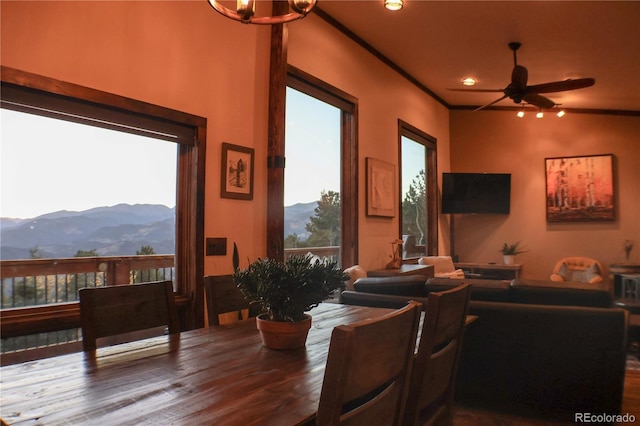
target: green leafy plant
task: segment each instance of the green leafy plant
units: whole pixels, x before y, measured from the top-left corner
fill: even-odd
[[[252,304],[259,304],[268,315],[270,320],[296,322],[304,319],[304,313],[312,309],[332,295],[334,291],[344,288],[344,282],[350,278],[333,262],[321,262],[313,259],[311,255],[295,255],[288,258],[284,263],[268,258],[259,259],[251,264],[245,269],[236,269],[233,275],[235,282],[247,300]]]
[[[503,247],[498,251],[504,255],[516,255],[527,251],[519,246],[520,242],[515,242],[517,243],[510,244],[504,243]]]

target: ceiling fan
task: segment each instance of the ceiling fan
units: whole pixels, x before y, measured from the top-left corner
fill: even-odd
[[[558,104],[539,93],[548,93],[565,91],[579,89],[589,87],[595,84],[595,79],[591,78],[570,79],[528,86],[527,84],[528,76],[527,68],[517,64],[517,57],[516,53],[522,44],[518,42],[511,42],[508,47],[513,51],[514,63],[510,84],[505,89],[448,89],[455,91],[480,92],[501,92],[505,95],[490,103],[477,108],[476,111],[490,106],[507,98],[511,99],[517,104],[526,103],[534,105],[542,109],[549,109],[554,107]]]

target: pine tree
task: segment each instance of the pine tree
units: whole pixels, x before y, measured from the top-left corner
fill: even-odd
[[[340,193],[330,190],[321,192],[321,199],[317,202],[317,206],[314,210],[315,215],[310,218],[310,222],[306,224],[306,229],[310,234],[305,246],[312,247],[335,246],[340,244],[340,221],[341,217],[340,210]]]
[[[425,244],[426,208],[426,174],[424,170],[421,170],[411,183],[403,201],[402,208],[403,222],[403,235],[415,235],[417,244]]]

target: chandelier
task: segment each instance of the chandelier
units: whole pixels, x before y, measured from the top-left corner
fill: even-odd
[[[287,0],[289,5],[289,12],[281,15],[269,16],[255,16],[255,8],[257,0],[236,0],[236,11],[223,6],[219,0],[208,0],[209,4],[219,13],[231,19],[248,24],[257,24],[268,25],[284,23],[304,18],[313,8],[316,4],[318,0]]]

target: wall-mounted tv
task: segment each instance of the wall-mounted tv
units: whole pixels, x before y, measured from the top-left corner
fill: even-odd
[[[511,174],[481,173],[443,173],[442,186],[442,213],[457,214],[471,213],[480,214],[510,214],[510,196]]]

